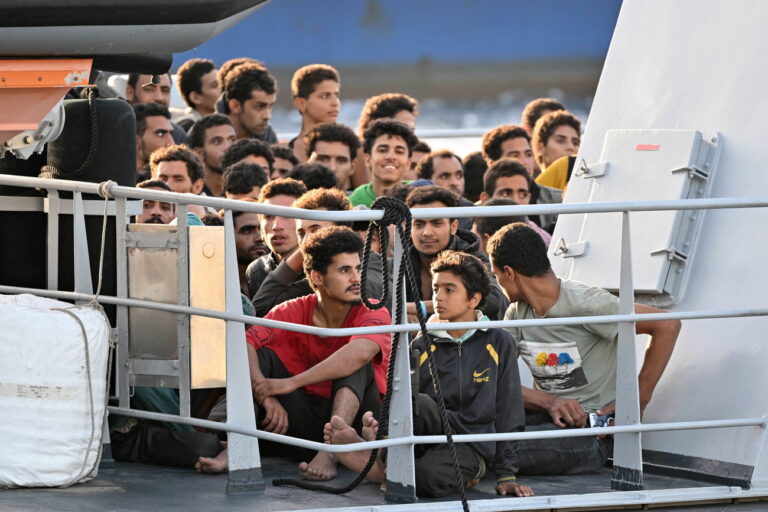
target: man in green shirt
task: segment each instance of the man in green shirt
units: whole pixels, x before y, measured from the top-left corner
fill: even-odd
[[[363,151],[366,165],[370,170],[372,181],[356,188],[348,198],[353,206],[364,205],[370,208],[376,198],[388,196],[393,188],[402,182],[403,176],[408,168],[412,151],[418,140],[409,127],[397,121],[381,119],[372,123],[364,134]]]
[[[607,414],[615,411],[617,324],[580,324],[564,326],[541,326],[508,329],[517,343],[518,352],[530,369],[534,379],[534,388],[522,388],[527,430],[588,427],[588,413]],[[559,279],[551,269],[546,247],[540,236],[525,223],[515,223],[504,227],[491,237],[487,246],[493,269],[498,281],[511,303],[505,316],[508,320],[607,315],[618,313],[618,299],[607,291],[577,282]],[[569,474],[598,470],[605,462],[609,450],[604,441],[591,437],[525,441],[520,444],[521,474]],[[677,320],[636,322],[636,333],[651,336],[638,379],[641,415],[651,398],[654,390],[671,356],[681,325]],[[636,313],[660,313],[658,309],[636,304]]]

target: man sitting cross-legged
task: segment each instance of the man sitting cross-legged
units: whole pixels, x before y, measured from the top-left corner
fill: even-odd
[[[363,410],[378,410],[380,395],[385,391],[390,349],[390,334],[378,334],[324,337],[253,325],[246,332],[252,385],[259,423],[268,431],[320,442],[323,437],[323,426],[333,414],[350,424],[360,424]],[[300,247],[304,257],[304,271],[315,293],[279,304],[266,315],[268,319],[326,328],[343,328],[387,325],[392,323],[387,309],[371,311],[361,304],[360,265],[363,244],[359,236],[349,228],[332,225],[307,236]],[[326,480],[336,476],[336,462],[332,455],[319,451],[310,463],[302,462],[298,469],[305,478]],[[226,469],[226,452],[213,459],[200,459],[203,471],[220,471]],[[288,447],[281,445],[278,454],[288,453]],[[261,443],[263,451],[269,452],[268,443]]]
[[[454,434],[473,434],[523,431],[525,421],[515,345],[510,335],[503,329],[489,328],[485,329],[433,331],[429,338],[417,337],[412,344],[420,350],[419,393],[414,400],[413,431],[415,435],[440,435],[444,433],[425,351],[431,351],[444,398],[451,429]],[[465,322],[490,320],[478,309],[489,292],[491,284],[484,265],[478,258],[462,252],[444,251],[431,263],[434,308],[436,312],[428,322]],[[517,442],[513,441],[474,443],[455,443],[458,460],[466,486],[472,486],[483,476],[488,465],[493,465],[497,478],[496,492],[502,495],[532,496],[533,492],[530,487],[517,483],[518,461]],[[457,491],[449,449],[446,444],[434,445],[415,445],[416,494],[421,497],[442,497]],[[374,439],[377,424],[372,413],[365,413],[363,439],[341,418],[335,415],[325,427],[324,438],[329,444],[346,444]],[[338,461],[354,471],[361,471],[367,462],[370,450],[334,454]],[[381,458],[367,476],[374,482],[385,482],[386,469]]]

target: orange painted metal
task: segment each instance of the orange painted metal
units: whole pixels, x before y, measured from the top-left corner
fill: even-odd
[[[0,145],[25,130],[35,130],[41,121],[72,87],[87,86],[92,64],[92,59],[6,59],[0,61],[0,136]]]

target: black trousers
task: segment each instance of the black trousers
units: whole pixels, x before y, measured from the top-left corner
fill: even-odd
[[[362,414],[367,411],[373,411],[374,417],[378,417],[380,412],[379,392],[376,384],[372,365],[369,363],[350,375],[333,381],[330,399],[308,394],[300,389],[288,394],[276,397],[287,413],[289,425],[286,435],[323,443],[323,427],[330,420],[334,398],[340,389],[349,388],[356,396],[360,405],[353,424],[354,428],[359,431],[362,425]],[[285,367],[277,355],[270,348],[263,348],[257,351],[261,371],[266,378],[288,378],[294,376]],[[265,455],[287,456],[299,460],[303,460],[314,455],[312,451],[281,444],[261,441],[260,448]],[[257,422],[261,426],[266,412],[260,406],[257,413]]]
[[[125,434],[115,431],[110,432],[112,455],[115,460],[184,467],[192,467],[197,461],[198,457],[214,457],[222,451],[223,446],[215,434],[196,432],[177,431],[163,424],[148,420],[140,420],[138,424]]]

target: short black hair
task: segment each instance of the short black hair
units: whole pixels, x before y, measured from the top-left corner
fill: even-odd
[[[208,213],[202,217],[202,221],[204,225],[209,226],[224,226],[224,222],[223,218],[219,215],[215,213]],[[234,217],[234,211],[233,213],[233,219]]]
[[[454,207],[458,206],[458,201],[455,195],[451,192],[441,187],[435,186],[424,186],[422,187],[416,187],[411,190],[408,195],[405,202],[409,208],[413,208],[414,206],[427,204],[437,202],[443,203],[447,207]]]
[[[177,80],[177,85],[180,93],[185,102],[191,109],[196,106],[190,101],[190,94],[193,92],[202,93],[202,77],[215,69],[215,63],[208,59],[193,58],[183,63],[178,69],[176,74]]]
[[[505,141],[517,138],[524,138],[530,143],[530,137],[527,131],[521,127],[514,125],[501,125],[490,130],[483,135],[481,144],[483,157],[489,162],[494,162],[502,158],[502,153],[501,146]]]
[[[331,66],[324,64],[311,64],[298,69],[294,74],[291,81],[291,91],[294,98],[299,97],[306,99],[314,92],[317,85],[326,80],[331,80],[340,83],[340,79],[338,71]]]
[[[199,180],[204,178],[203,164],[195,153],[185,144],[167,146],[156,150],[151,155],[149,161],[153,175],[159,163],[166,161],[180,161],[185,163],[188,176],[193,184]]]
[[[563,110],[550,112],[541,117],[536,123],[533,128],[532,143],[532,148],[537,148],[539,144],[546,146],[549,139],[560,126],[569,126],[573,128],[579,137],[581,136],[581,123],[577,117],[568,111]]]
[[[475,223],[478,234],[492,236],[501,228],[509,224],[520,222],[525,223],[527,217],[520,215],[507,215],[509,216],[485,217],[480,217],[476,218]],[[481,206],[513,206],[518,204],[514,200],[506,198],[493,198],[484,202]]]
[[[307,192],[307,188],[302,182],[289,178],[279,178],[281,179],[272,180],[262,187],[260,192],[258,201],[263,202],[268,199],[278,195],[286,195],[297,199]]]
[[[408,195],[413,190],[418,187],[407,184],[401,183],[397,183],[387,194],[388,197],[396,198],[400,200],[405,203]]]
[[[217,77],[221,88],[224,89],[228,79],[229,75],[234,69],[243,64],[255,64],[264,67],[263,62],[250,57],[241,57],[227,60],[220,66]]]
[[[441,272],[450,272],[459,277],[466,290],[468,300],[472,298],[476,292],[481,294],[481,300],[477,307],[479,309],[485,301],[485,298],[490,294],[491,284],[485,265],[480,259],[475,256],[462,252],[449,250],[445,250],[438,254],[435,260],[430,264],[430,271],[432,275]]]
[[[399,112],[404,110],[412,113],[415,117],[419,115],[419,104],[417,100],[405,94],[399,93],[384,93],[367,99],[363,107],[359,121],[359,125],[358,129],[361,134],[365,132],[373,121],[384,118],[392,118]]]
[[[565,106],[560,102],[553,98],[538,98],[529,102],[524,108],[521,118],[521,122],[523,127],[531,133],[538,119],[542,116],[545,111],[554,111],[565,110]]]
[[[143,104],[137,104],[133,105],[133,108],[136,119],[136,133],[139,137],[143,135],[147,127],[147,117],[159,116],[170,120],[171,116],[170,112],[166,106],[156,103],[147,103]]]
[[[354,160],[360,147],[360,141],[351,128],[339,123],[324,123],[314,127],[304,135],[305,151],[307,159],[315,149],[317,142],[341,142],[349,148],[350,156],[350,161]]]
[[[495,233],[488,242],[487,250],[493,264],[500,269],[508,266],[521,275],[528,277],[535,277],[545,275],[552,269],[547,254],[547,248],[541,236],[533,229],[525,223],[514,223],[504,227]]]
[[[136,188],[161,188],[166,191],[173,192],[169,185],[165,182],[160,180],[153,180],[145,180],[136,184]]]
[[[245,63],[236,67],[227,75],[224,94],[226,103],[232,99],[236,100],[241,104],[251,99],[253,90],[260,90],[268,94],[272,94],[276,93],[277,85],[275,78],[271,75],[263,65],[252,63]]]
[[[402,137],[408,148],[408,155],[411,156],[413,151],[413,147],[418,143],[418,139],[410,128],[404,124],[397,121],[385,119],[381,119],[373,122],[364,133],[363,152],[370,155],[376,139],[383,135],[395,136]]]
[[[301,244],[301,251],[304,257],[304,274],[309,275],[312,270],[325,274],[335,255],[345,253],[356,253],[360,255],[363,249],[363,242],[360,236],[348,227],[340,226],[327,226],[307,236]],[[313,280],[309,279],[310,286]]]
[[[309,190],[321,188],[333,188],[337,186],[336,175],[325,165],[316,162],[314,163],[301,163],[295,166],[287,175],[287,177],[303,182]]]
[[[240,139],[236,141],[227,149],[222,157],[222,168],[226,168],[239,162],[248,156],[252,155],[264,157],[267,161],[269,166],[270,173],[274,163],[274,156],[270,147],[267,143],[258,139],[248,138],[246,139]]]
[[[464,169],[465,185],[464,194],[466,198],[473,202],[478,201],[483,190],[483,177],[488,168],[488,164],[483,157],[481,151],[476,151],[465,156],[462,162]]]
[[[414,145],[413,152],[428,153],[432,151],[430,146],[425,142],[419,139],[417,143],[417,144]]]
[[[457,155],[451,151],[446,149],[442,149],[425,155],[420,161],[417,168],[417,178],[431,180],[434,174],[434,161],[436,158],[455,159],[459,164],[463,171],[463,163]]]
[[[519,175],[525,178],[530,191],[531,186],[531,179],[524,165],[516,159],[504,158],[495,162],[486,172],[483,177],[483,186],[485,193],[489,196],[493,196],[497,180],[502,177],[509,177]]]
[[[245,162],[240,162],[226,168],[223,174],[223,190],[231,194],[245,194],[250,192],[253,187],[262,187],[269,181],[266,173],[262,166],[258,164]]]
[[[221,114],[215,113],[206,116],[200,119],[193,124],[188,133],[188,141],[191,148],[202,148],[205,143],[205,133],[210,128],[218,126],[226,125],[234,127],[233,123],[228,116]]]
[[[300,162],[291,148],[285,145],[279,144],[272,144],[270,148],[273,154],[274,158],[279,158],[290,161],[293,166],[300,164]]]

